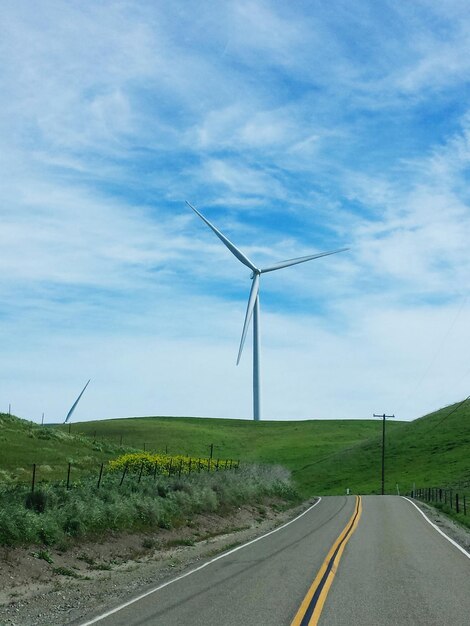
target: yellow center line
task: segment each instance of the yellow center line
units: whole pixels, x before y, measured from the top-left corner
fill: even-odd
[[[290,626],[317,626],[325,602],[346,545],[352,535],[356,529],[360,519],[362,510],[362,502],[360,496],[356,496],[355,510],[349,521],[330,549],[323,563],[305,597],[295,617]]]

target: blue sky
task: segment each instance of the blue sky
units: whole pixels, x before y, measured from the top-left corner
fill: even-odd
[[[470,108],[470,16],[467,3],[456,0],[403,2],[349,1],[283,3],[253,0],[186,2],[66,2],[39,0],[33,13],[28,1],[3,2],[0,71],[1,210],[0,408],[37,421],[62,419],[88,378],[93,379],[73,419],[155,414],[242,417],[251,416],[251,347],[248,341],[240,367],[234,365],[250,286],[249,273],[183,203],[189,199],[258,265],[349,245],[349,252],[263,276],[261,287],[263,394],[265,419],[368,417],[383,410],[408,420],[470,394],[469,226]]]

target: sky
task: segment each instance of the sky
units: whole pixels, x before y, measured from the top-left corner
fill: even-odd
[[[468,238],[470,223],[470,14],[467,1],[320,0],[290,3],[265,0],[140,1],[102,0],[95,2],[36,0],[34,12],[27,0],[3,0],[0,30],[0,296],[0,409],[34,421],[61,422],[88,379],[92,379],[71,421],[130,416],[159,415],[251,418],[252,411],[250,335],[239,367],[235,365],[251,281],[249,269],[239,263],[185,203],[189,200],[256,264],[261,267],[286,259],[348,246],[349,251],[261,276],[262,419],[367,418],[385,411],[407,421],[470,395],[470,260]]]

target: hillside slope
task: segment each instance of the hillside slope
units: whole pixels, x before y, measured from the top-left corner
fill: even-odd
[[[234,458],[245,462],[278,463],[289,468],[302,495],[344,493],[347,488],[356,493],[378,493],[380,488],[381,466],[381,420],[320,420],[285,422],[256,422],[241,420],[164,417],[114,419],[72,424],[70,435],[67,426],[43,427],[0,413],[1,441],[3,452],[0,462],[0,480],[10,479],[29,480],[32,462],[39,465],[39,477],[49,479],[64,478],[68,462],[73,462],[74,477],[88,471],[95,472],[100,464],[130,449],[143,449],[208,458],[212,443],[214,459]],[[387,425],[386,468],[386,493],[395,493],[397,484],[401,492],[410,491],[413,485],[466,487],[470,485],[470,401],[447,407],[409,423],[390,420]]]
[[[387,424],[386,461],[386,474],[385,489],[387,493],[397,493],[397,486],[402,492],[411,491],[414,483],[418,486],[429,486],[470,487],[470,402],[465,402],[446,407],[409,423],[402,423],[395,428],[390,420]],[[366,442],[362,442],[348,451],[342,450],[317,463],[313,463],[299,470],[307,491],[335,494],[344,492],[344,488],[348,487],[356,493],[379,493],[381,477],[381,434]]]
[[[309,465],[333,454],[342,454],[346,450],[377,436],[381,428],[380,422],[368,420],[321,420],[278,422],[271,421],[256,422],[243,420],[164,417],[119,419],[80,423],[73,426],[74,431],[111,442],[127,444],[142,449],[161,451],[167,450],[171,454],[182,453],[197,457],[208,457],[210,445],[214,443],[213,458],[230,458],[239,459],[243,462],[280,463],[291,470],[303,495],[312,495],[312,489],[319,489],[321,485],[312,483]],[[391,431],[399,427],[399,423],[390,425]]]
[[[1,449],[0,464],[0,482],[18,481],[22,482],[29,481],[31,477],[33,463],[37,465],[37,480],[60,480],[66,478],[67,467],[70,461],[73,465],[72,481],[76,478],[79,473],[97,471],[101,463],[116,457],[121,450],[111,442],[94,442],[88,438],[71,435],[66,431],[54,427],[46,426],[42,427],[36,424],[5,413],[0,413],[0,445]]]

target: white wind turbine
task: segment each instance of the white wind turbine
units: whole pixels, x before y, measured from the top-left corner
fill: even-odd
[[[252,270],[251,280],[253,281],[249,297],[242,334],[237,360],[237,366],[240,361],[249,325],[253,316],[253,417],[256,422],[261,419],[260,374],[260,346],[259,323],[260,318],[259,295],[259,284],[261,274],[277,270],[319,258],[348,250],[348,248],[344,248],[340,249],[282,261],[266,268],[259,269],[231,242],[193,206],[187,200],[186,203],[212,230],[238,260]]]

